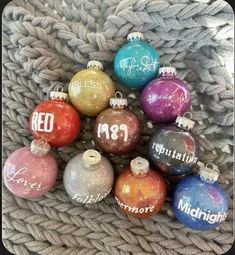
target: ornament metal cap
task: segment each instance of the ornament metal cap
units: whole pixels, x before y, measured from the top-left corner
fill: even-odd
[[[117,91],[115,94],[115,98],[110,98],[110,106],[113,108],[123,109],[124,108],[127,106],[128,106],[128,102],[126,98],[123,98],[123,96],[121,92]]]
[[[177,116],[176,120],[175,121],[176,125],[180,128],[182,128],[188,130],[192,129],[194,127],[195,123],[195,122],[191,120],[192,116],[193,115],[189,112],[187,112],[182,116]],[[188,114],[190,114],[190,118],[184,117]]]
[[[143,33],[139,32],[132,32],[127,35],[127,40],[130,41],[136,39],[138,39],[143,40],[144,38]]]
[[[103,70],[103,65],[100,61],[92,60],[87,63],[87,68],[93,68],[101,70]]]
[[[82,156],[84,162],[88,165],[94,165],[99,163],[101,159],[101,155],[98,151],[91,149],[89,149],[85,151]]]
[[[145,159],[141,157],[137,157],[130,162],[131,170],[136,174],[144,174],[148,172],[149,168],[149,162]]]
[[[50,150],[51,147],[49,143],[47,143],[47,140],[42,138],[40,139],[36,139],[31,142],[30,149],[33,154],[37,156],[42,157],[46,155]]]
[[[219,171],[217,167],[212,163],[208,163],[207,165],[206,163],[206,166],[201,167],[199,171],[199,174],[202,180],[209,182],[214,182],[218,180],[219,175]],[[211,166],[212,168],[208,167]]]
[[[63,87],[61,86],[60,85],[57,89],[57,91],[51,91],[50,94],[49,98],[53,100],[62,100],[66,101],[68,98],[68,94],[64,92],[63,91]]]
[[[173,66],[172,68],[171,64],[168,62],[164,64],[164,66],[159,68],[159,75],[165,76],[168,75],[176,75],[176,70]],[[169,66],[166,65],[168,64]]]

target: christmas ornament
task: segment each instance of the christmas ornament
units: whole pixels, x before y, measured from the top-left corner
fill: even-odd
[[[95,116],[108,107],[109,99],[114,96],[115,92],[115,88],[113,83],[111,79],[103,72],[103,65],[98,61],[89,61],[87,65],[87,69],[80,71],[74,75],[69,85],[68,91],[70,99],[73,105],[82,113],[88,116]]]
[[[159,212],[165,201],[167,191],[165,182],[163,178],[154,170],[149,168],[149,163],[145,158],[137,157],[131,161],[130,166],[124,170],[118,177],[115,184],[115,198],[118,204],[125,213],[141,218],[148,217],[153,215]]]
[[[3,170],[3,179],[6,186],[9,190],[13,194],[18,197],[30,199],[34,198],[38,198],[46,193],[51,189],[55,182],[57,177],[58,170],[56,161],[53,155],[49,153],[50,146],[43,138],[38,140],[33,140],[30,147],[23,147],[18,149],[11,154],[6,161]]]
[[[187,112],[190,106],[190,93],[187,84],[181,80],[176,78],[176,71],[174,67],[165,67],[160,67],[159,72],[160,76],[149,83],[147,85],[142,92],[140,100],[142,108],[146,116],[151,120],[157,123],[170,123],[174,122],[177,116],[182,115]]]
[[[160,65],[158,52],[149,44],[143,40],[143,34],[138,32],[133,32],[127,35],[127,40],[130,41],[120,48],[117,53],[114,60],[114,70],[117,77],[124,85],[130,88],[135,89],[140,89],[144,87],[147,83],[155,77],[158,71]]]
[[[139,119],[136,114],[129,110],[124,108],[128,105],[127,98],[122,98],[122,94],[120,92],[116,92],[115,97],[110,99],[110,106],[112,107],[105,110],[98,115],[94,128],[94,138],[97,143],[101,146],[103,150],[109,153],[120,154],[129,152],[135,147],[139,140],[141,132],[141,124]]]
[[[197,141],[193,134],[189,131],[194,127],[195,122],[185,117],[186,115],[185,113],[184,116],[178,116],[176,119],[176,125],[170,125],[159,127],[153,134],[148,144],[148,154],[150,159],[152,160],[156,167],[158,167],[164,172],[168,175],[175,176],[182,175],[191,172],[193,166],[197,163],[198,159],[199,149]]]
[[[70,160],[66,166],[63,179],[65,189],[71,199],[83,204],[94,203],[98,202],[105,198],[111,191],[114,179],[114,174],[113,169],[109,161],[96,150],[89,149],[84,152],[77,155]]]
[[[190,228],[197,230],[210,230],[216,227],[220,224],[226,219],[228,210],[228,202],[227,195],[223,188],[217,183],[217,181],[219,174],[218,170],[213,165],[213,169],[209,168],[209,163],[205,167],[201,167],[199,175],[191,176],[186,177],[177,184],[173,198],[173,210],[177,219]]]
[[[50,92],[50,99],[43,102],[36,106],[32,112],[29,125],[32,133],[33,137],[37,139],[42,138],[46,139],[51,146],[58,147],[66,145],[72,143],[77,137],[79,133],[80,129],[80,118],[78,113],[75,108],[70,105],[66,101],[68,94],[63,92],[59,92],[60,87],[59,90]]]

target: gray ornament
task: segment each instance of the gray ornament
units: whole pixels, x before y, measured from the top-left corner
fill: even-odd
[[[106,197],[110,192],[112,188],[114,180],[114,172],[112,167],[109,161],[96,150],[89,149],[84,152],[77,155],[70,160],[66,166],[64,173],[63,180],[65,189],[71,199],[84,204],[95,203],[100,201]]]

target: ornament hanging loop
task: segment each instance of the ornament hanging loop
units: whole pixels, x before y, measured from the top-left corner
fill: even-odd
[[[166,64],[165,62],[163,66],[166,67],[172,67],[171,63],[170,62],[166,62]]]
[[[219,175],[219,169],[212,163],[207,163],[205,167],[210,169],[218,173]]]
[[[63,91],[63,87],[60,85],[59,84],[56,88],[56,90],[50,92],[49,98],[53,100],[59,100],[66,101],[68,98],[68,94],[64,92]]]
[[[126,98],[123,98],[123,94],[119,91],[118,90],[115,94],[115,97],[114,98],[110,98],[110,106],[114,109],[124,109],[128,104],[128,102]]]
[[[191,121],[192,115],[193,114],[189,112],[185,112],[183,116],[178,116],[175,121],[176,125],[180,128],[184,129],[185,130],[190,130],[194,127],[195,123],[192,119]],[[187,119],[186,115],[190,115],[189,119],[188,117]]]
[[[118,98],[122,99],[123,98],[123,94],[119,91],[118,90],[115,94],[115,98],[117,98],[120,99]]]
[[[207,163],[203,168],[202,166],[199,172],[199,174],[202,180],[208,182],[212,183],[218,180],[219,175],[219,171],[217,167],[212,163]]]
[[[56,91],[59,92],[63,92],[63,88],[60,84],[59,87],[58,85]]]
[[[183,115],[183,117],[187,118],[191,120],[193,116],[191,112],[185,112]],[[188,116],[190,117],[187,117]]]

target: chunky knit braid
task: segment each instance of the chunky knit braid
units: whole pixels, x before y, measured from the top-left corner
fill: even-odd
[[[3,14],[3,119],[4,127],[3,132],[4,146],[3,155],[5,160],[10,153],[21,146],[28,146],[32,138],[28,126],[29,114],[36,105],[47,98],[47,92],[61,84],[67,90],[68,83],[74,73],[83,68],[90,59],[100,60],[105,65],[105,70],[116,83],[116,87],[128,97],[130,106],[142,120],[144,127],[142,138],[134,153],[121,156],[108,156],[115,168],[116,173],[135,156],[146,156],[146,143],[156,126],[147,120],[140,109],[139,100],[140,92],[129,91],[118,83],[112,71],[112,61],[116,52],[126,39],[127,34],[131,31],[142,31],[145,37],[160,53],[161,63],[169,62],[178,69],[178,77],[186,80],[190,85],[193,118],[197,123],[194,132],[198,135],[201,148],[201,162],[212,162],[217,165],[221,173],[219,181],[224,187],[230,197],[228,218],[218,229],[205,232],[197,232],[185,227],[174,218],[169,199],[160,214],[148,219],[137,219],[121,213],[111,193],[105,200],[93,205],[75,205],[69,199],[62,186],[62,175],[65,164],[74,155],[86,149],[94,147],[91,132],[94,120],[82,117],[82,131],[78,139],[71,145],[54,151],[60,167],[60,173],[55,187],[47,194],[41,198],[31,201],[17,198],[10,194],[4,186],[3,200],[3,241],[8,250],[13,253],[22,255],[35,254],[45,255],[134,254],[152,254],[165,255],[172,254],[199,255],[222,254],[230,248],[233,240],[232,227],[232,208],[233,178],[232,170],[233,122],[232,62],[233,50],[233,10],[225,1],[195,0],[74,0],[14,0],[5,7]]]

